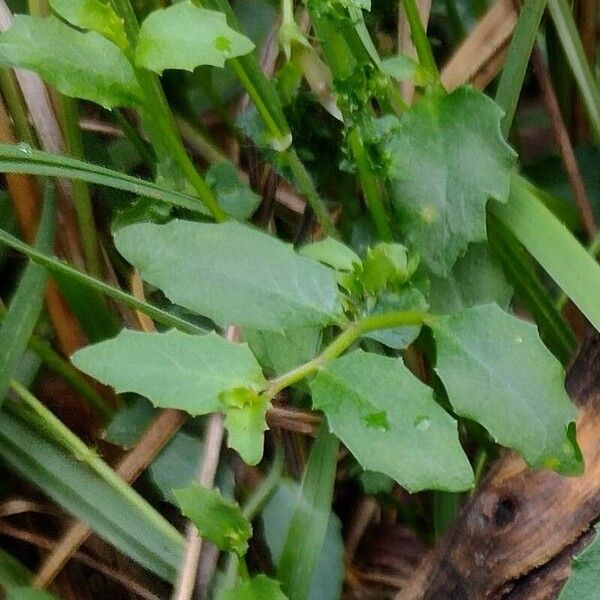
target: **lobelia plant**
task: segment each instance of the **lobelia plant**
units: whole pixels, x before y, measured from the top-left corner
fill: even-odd
[[[196,483],[167,489],[201,536],[231,555],[218,591],[222,600],[335,597],[342,582],[338,577],[329,593],[315,591],[315,571],[324,542],[340,537],[331,509],[340,445],[348,450],[353,470],[415,493],[426,490],[456,493],[471,490],[482,474],[472,468],[498,445],[517,451],[531,469],[550,469],[568,477],[582,474],[585,465],[576,438],[577,411],[565,391],[563,365],[571,356],[574,338],[528,262],[514,257],[526,248],[595,327],[600,328],[600,268],[544,203],[543,194],[517,173],[517,156],[505,139],[530,52],[516,42],[534,36],[540,23],[524,12],[509,56],[514,82],[501,84],[498,103],[469,85],[445,91],[414,0],[402,0],[419,60],[402,55],[382,60],[365,24],[369,0],[306,0],[301,10],[313,27],[318,44],[298,25],[291,0],[283,0],[279,42],[285,57],[275,81],[265,76],[227,0],[181,1],[149,12],[139,24],[129,0],[50,0],[51,17],[16,15],[9,29],[0,35],[0,64],[35,71],[61,94],[97,103],[108,110],[135,110],[150,147],[154,182],[25,146],[0,145],[0,171],[85,181],[138,195],[112,221],[112,239],[119,256],[136,270],[162,306],[153,306],[54,259],[42,245],[32,249],[4,230],[0,240],[61,277],[105,294],[154,318],[160,329],[142,332],[127,328],[74,352],[70,360],[81,371],[122,394],[132,393],[163,409],[179,409],[194,417],[222,413],[229,447],[250,467],[275,454],[273,476],[254,505],[239,507],[224,483],[221,492]],[[241,129],[271,167],[307,200],[306,215],[317,219],[316,234],[292,244],[250,221],[263,200],[223,156],[201,175],[187,153],[157,75],[166,71],[227,66],[234,72],[252,102],[231,129]],[[269,417],[284,409],[310,419],[316,437],[275,553],[276,574],[249,573],[245,558],[253,533],[251,524],[280,481],[277,440],[269,431]],[[296,121],[305,80],[314,93],[311,106],[323,105],[331,121],[341,167],[340,188],[322,196],[332,183],[304,163],[311,160]],[[162,561],[158,550],[141,551],[144,539],[129,540],[128,523],[116,523],[108,539],[161,577],[175,580],[173,565],[183,552],[181,540],[163,522],[153,521],[170,556]],[[15,361],[23,351],[7,346],[7,371],[0,370],[0,383],[9,387]],[[513,287],[539,327],[511,310]],[[399,92],[398,80],[412,81],[418,92],[410,107]],[[117,486],[95,457],[89,458],[97,477]],[[0,335],[7,332],[10,320],[27,319],[10,310]],[[222,335],[232,325],[242,341],[231,341]],[[26,470],[15,456],[6,459],[15,469]],[[102,534],[103,520],[90,523]],[[55,423],[54,436],[67,434]]]

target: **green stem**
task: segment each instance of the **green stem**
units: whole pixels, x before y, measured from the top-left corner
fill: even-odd
[[[360,133],[356,127],[348,131],[348,141],[355,160],[359,178],[366,202],[380,237],[384,242],[391,242],[393,237],[385,207],[382,189],[378,180],[374,173]]]
[[[285,157],[294,177],[300,193],[304,195],[314,213],[317,220],[326,234],[332,237],[337,237],[337,234],[334,223],[324,203],[317,193],[314,183],[310,175],[292,147],[285,152]]]
[[[382,329],[386,329],[403,326],[416,326],[433,322],[434,317],[428,313],[420,311],[393,311],[387,313],[372,315],[352,323],[321,352],[317,357],[282,375],[270,381],[264,392],[268,398],[272,398],[283,389],[300,381],[313,374],[327,362],[338,357],[363,335],[371,331]]]
[[[421,65],[427,69],[438,80],[439,74],[432,50],[417,7],[415,0],[402,0],[409,25],[413,42]]]
[[[0,88],[8,110],[12,119],[15,135],[18,141],[26,143],[33,147],[36,147],[36,142],[35,135],[29,121],[21,92],[12,69],[2,68],[0,71]]]
[[[85,262],[88,272],[96,277],[102,277],[102,264],[100,256],[99,244],[96,232],[92,203],[88,185],[80,180],[72,180],[74,200],[74,206],[78,222]],[[84,159],[84,152],[80,129],[79,130],[77,104],[74,99],[62,95],[59,97],[63,113],[62,126],[68,153],[75,158]]]
[[[196,169],[186,152],[161,86],[157,76],[143,69],[136,69],[136,74],[146,100],[143,112],[148,133],[155,148],[163,148],[162,154],[168,155],[179,167],[184,175],[196,191],[200,199],[206,206],[215,220],[220,223],[228,219],[227,215],[219,205],[211,189]],[[125,28],[130,44],[134,48],[139,32],[139,25],[134,11],[129,0],[111,0],[116,12],[124,19]]]

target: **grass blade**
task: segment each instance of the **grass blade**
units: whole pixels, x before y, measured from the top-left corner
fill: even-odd
[[[563,291],[569,296],[596,329],[600,331],[600,306],[598,302],[600,295],[600,267],[568,230],[544,205],[536,195],[535,188],[520,176],[515,175],[512,180],[511,193],[507,204],[491,203],[491,210],[525,247]]]
[[[541,19],[547,4],[547,0],[529,0],[523,3],[515,28],[496,94],[495,100],[503,109],[505,113],[501,124],[501,128],[504,138],[508,136],[516,110],[527,67],[539,27]]]
[[[4,244],[24,254],[34,262],[42,266],[52,272],[69,278],[77,283],[105,294],[129,307],[140,311],[162,324],[170,327],[174,327],[189,333],[202,334],[207,332],[194,324],[137,298],[100,280],[94,278],[73,267],[26,244],[0,228],[0,244]]]
[[[43,296],[47,279],[47,273],[44,268],[30,262],[25,268],[5,318],[0,329],[0,406],[8,390],[13,372],[28,344],[43,306]],[[51,250],[54,233],[54,219],[56,199],[53,187],[47,183],[36,243],[36,248],[43,253]]]
[[[22,173],[55,177],[63,177],[118,189],[154,199],[169,205],[180,207],[198,213],[209,215],[208,211],[200,199],[194,196],[171,190],[165,187],[103,167],[61,155],[46,152],[33,149],[25,145],[0,144],[0,172],[9,173]]]
[[[88,523],[95,532],[137,562],[168,581],[174,580],[181,558],[184,544],[182,536],[155,510],[125,482],[100,458],[55,417],[25,389],[15,383],[21,402],[7,402],[0,419],[0,455],[13,468],[36,485],[75,517]]]
[[[304,475],[301,488],[282,553],[277,576],[290,600],[306,600],[311,586],[313,572],[322,546],[330,514],[339,443],[338,439],[328,431],[327,426],[323,425],[317,434]]]

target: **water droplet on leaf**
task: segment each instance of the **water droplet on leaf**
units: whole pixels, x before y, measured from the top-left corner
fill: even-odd
[[[431,419],[425,416],[419,416],[415,419],[414,423],[414,427],[418,430],[421,431],[425,431],[430,428],[432,422]]]
[[[32,147],[27,143],[22,143],[24,142],[17,144],[17,147],[19,151],[25,154],[30,154],[32,151]]]

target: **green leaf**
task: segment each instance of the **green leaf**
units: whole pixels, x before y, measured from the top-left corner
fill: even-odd
[[[26,349],[42,310],[47,278],[47,271],[42,267],[33,263],[27,263],[16,290],[11,300],[8,311],[0,327],[0,405],[2,404],[10,386],[10,381],[19,362]],[[49,251],[52,247],[54,236],[54,224],[56,200],[54,187],[48,182],[46,187],[43,207],[36,242],[36,248],[41,251]]]
[[[326,535],[330,515],[336,471],[339,443],[336,437],[328,432],[323,424],[317,433],[303,477],[300,491],[296,498],[294,509],[287,535],[281,551],[278,568],[278,576],[284,590],[292,600],[303,600],[308,596]]]
[[[376,294],[388,287],[401,285],[409,278],[407,251],[403,245],[394,243],[386,243],[382,242],[369,249],[363,262],[363,267],[361,275],[361,280],[366,292]]]
[[[346,271],[351,272],[354,268],[355,263],[360,265],[361,261],[357,254],[350,248],[334,238],[329,237],[306,245],[299,250],[299,254],[314,259],[339,271]]]
[[[94,31],[82,33],[65,24],[55,17],[41,18],[22,15],[16,15],[10,28],[0,35],[0,64],[28,69],[34,71],[63,94],[94,101],[108,109],[118,106],[131,106],[143,103],[143,94],[131,65],[118,47]]]
[[[414,80],[420,68],[420,65],[410,57],[404,54],[399,54],[385,59],[381,61],[380,67],[383,72],[397,80],[404,81]]]
[[[405,285],[399,292],[381,294],[377,299],[375,304],[368,313],[370,315],[382,314],[395,311],[404,311],[413,310],[426,311],[429,307],[427,300],[420,289],[413,285]],[[364,337],[375,340],[389,347],[397,350],[406,348],[409,345],[418,337],[421,327],[419,326],[406,326],[374,330],[364,334]]]
[[[286,600],[287,596],[280,589],[281,584],[263,574],[258,575],[230,590],[227,590],[221,595],[220,600]]]
[[[79,28],[98,32],[124,50],[129,45],[124,26],[124,21],[115,12],[110,3],[99,0],[50,0],[50,5],[54,11],[62,16],[65,20]]]
[[[482,424],[499,443],[517,450],[532,468],[550,468],[565,474],[580,474],[583,465],[580,452],[575,439],[574,421],[578,415],[564,388],[564,372],[561,365],[540,340],[535,326],[506,313],[494,303],[467,309],[459,313],[432,320],[431,324],[437,347],[437,372],[445,386],[450,402],[457,413]]]
[[[226,501],[218,490],[204,488],[197,483],[188,487],[173,491],[183,513],[197,528],[200,536],[216,545],[221,550],[234,552],[239,556],[243,556],[248,548],[248,541],[252,534],[252,528],[249,522],[244,516],[240,507],[235,503]]]
[[[313,327],[289,329],[282,333],[244,328],[243,334],[251,349],[263,368],[275,375],[280,375],[297,367],[315,357],[320,345],[322,336],[319,328]]]
[[[262,458],[264,441],[263,434],[268,428],[266,422],[266,414],[269,403],[267,398],[258,394],[254,391],[244,388],[238,388],[224,392],[219,396],[224,407],[225,417],[225,426],[228,431],[228,445],[236,450],[247,464],[252,465],[258,464]]]
[[[258,207],[262,200],[261,196],[255,193],[248,184],[242,181],[235,167],[230,162],[221,162],[210,167],[206,173],[205,178],[207,183],[210,187],[217,198],[221,207],[230,215],[236,219],[241,220],[245,220],[251,217]]]
[[[473,483],[472,471],[459,443],[456,422],[434,401],[433,391],[415,378],[399,359],[389,358],[358,350],[325,365],[310,384],[314,407],[324,412],[332,432],[340,438],[364,468],[388,475],[412,492],[427,489],[458,491],[470,488]]]
[[[559,595],[557,600],[593,600],[599,598],[598,582],[600,575],[600,539],[598,535],[599,527],[597,524],[595,528],[596,535],[592,543],[579,554],[573,558],[572,565],[572,573]]]
[[[101,185],[154,199],[169,206],[177,206],[196,213],[208,214],[207,210],[198,197],[176,191],[164,186],[97,165],[66,156],[40,151],[32,148],[26,144],[0,144],[0,172],[9,173],[22,173],[55,177],[64,177]]]
[[[265,382],[261,369],[246,344],[233,344],[214,333],[202,336],[191,335],[174,330],[163,333],[144,333],[124,329],[114,338],[79,350],[72,357],[73,363],[80,369],[103,383],[110,385],[118,392],[136,392],[148,398],[155,406],[182,409],[193,415],[207,414],[222,409],[219,393],[236,388],[247,388],[259,390]]]
[[[344,544],[341,531],[342,527],[339,519],[335,513],[329,509],[329,515],[324,538],[312,579],[308,600],[337,600],[341,597],[344,578]],[[290,526],[294,509],[300,493],[300,485],[291,480],[283,480],[277,488],[263,509],[262,518],[265,540],[268,546],[275,565],[279,565],[284,545]]]
[[[506,280],[501,266],[491,252],[489,246],[485,243],[470,244],[466,254],[457,261],[448,276],[444,278],[431,275],[429,301],[432,313],[447,314],[481,304],[496,303],[503,308],[507,308],[512,297],[513,290]]]
[[[155,10],[142,23],[136,50],[136,64],[159,73],[166,69],[181,69],[191,71],[201,65],[224,66],[225,60],[249,53],[254,49],[254,44],[248,38],[229,27],[224,13],[198,7],[189,0],[184,0],[164,9]]]
[[[390,173],[394,207],[398,217],[398,225],[408,246],[417,251],[431,271],[440,276],[448,274],[455,261],[471,242],[484,240],[486,236],[485,208],[489,197],[504,202],[508,196],[511,170],[515,160],[515,154],[504,141],[500,132],[501,110],[487,96],[470,88],[460,88],[450,94],[430,93],[413,106],[398,123],[386,143],[385,149],[390,158]]]
[[[0,457],[13,469],[41,489],[71,515],[86,522],[97,534],[143,566],[168,581],[174,581],[183,555],[184,540],[176,530],[130,486],[78,439],[81,450],[67,449],[47,434],[47,419],[38,423],[28,416],[14,414],[12,402],[5,402],[0,419]]]
[[[0,587],[5,589],[17,586],[26,586],[29,582],[32,576],[28,569],[18,560],[5,550],[0,547]]]
[[[510,199],[506,205],[491,204],[493,213],[514,235],[525,247],[563,291],[569,296],[596,329],[600,331],[600,306],[597,301],[600,296],[600,268],[597,263],[565,227],[543,204],[537,196],[535,188],[522,178],[515,175],[512,182]]]
[[[232,222],[220,224],[197,223],[176,220],[164,225],[144,223],[124,227],[115,233],[115,242],[122,255],[139,269],[144,280],[162,289],[172,301],[208,317],[222,325],[229,324],[278,331],[296,327],[319,326],[335,322],[341,311],[340,300],[335,278],[335,272],[312,260],[297,255],[290,246],[253,228]]]

